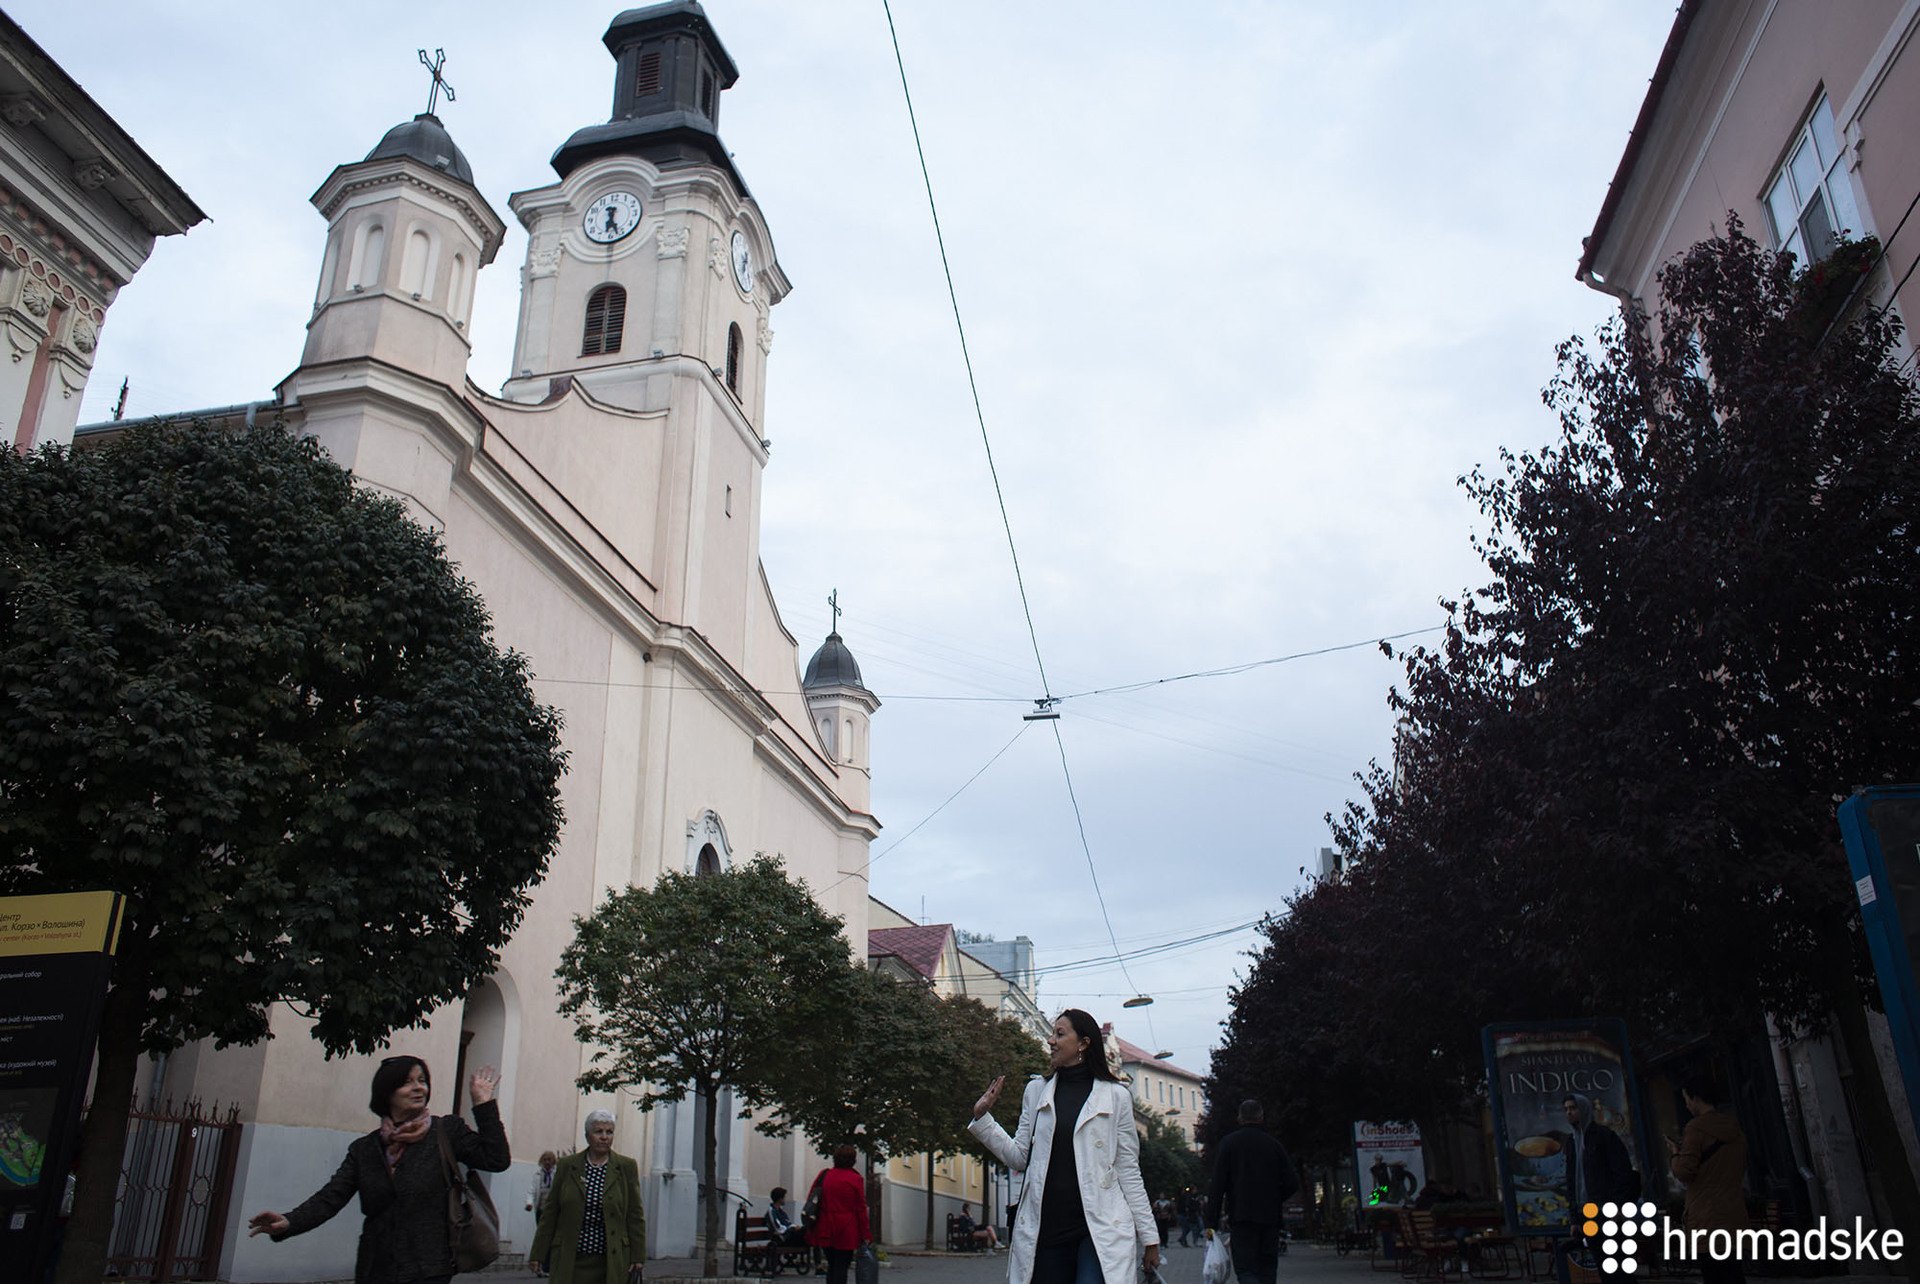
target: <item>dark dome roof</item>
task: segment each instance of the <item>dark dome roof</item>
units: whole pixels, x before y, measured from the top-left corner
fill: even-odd
[[[838,685],[864,688],[858,664],[836,630],[830,633],[810,661],[806,671],[803,684],[807,689]]]
[[[432,168],[438,169],[472,186],[473,176],[468,162],[438,118],[431,114],[424,113],[390,129],[365,159],[369,161],[393,157],[411,157]]]

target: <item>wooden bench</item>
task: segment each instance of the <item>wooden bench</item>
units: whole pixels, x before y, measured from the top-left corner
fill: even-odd
[[[764,1216],[749,1216],[743,1206],[736,1212],[733,1241],[734,1247],[733,1275],[737,1277],[754,1276],[764,1278],[780,1274],[785,1269],[792,1269],[803,1276],[814,1273],[814,1248],[805,1244],[779,1243]]]
[[[946,1219],[946,1247],[948,1252],[963,1252],[986,1251],[987,1243],[974,1237],[982,1227],[976,1225],[969,1229],[962,1229],[967,1223],[957,1214],[949,1214]]]

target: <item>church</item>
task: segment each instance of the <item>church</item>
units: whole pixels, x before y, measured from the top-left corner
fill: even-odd
[[[616,1149],[640,1160],[652,1255],[684,1256],[694,1248],[701,1186],[694,1102],[641,1114],[626,1097],[577,1091],[586,1053],[556,1009],[555,965],[573,927],[614,886],[652,883],[663,870],[716,871],[760,852],[777,853],[847,925],[850,949],[864,959],[868,925],[867,859],[879,825],[870,811],[870,718],[879,706],[837,630],[803,663],[758,556],[768,443],[763,413],[771,311],[790,290],[765,219],[717,134],[721,98],[738,71],[698,3],[674,0],[618,15],[603,37],[613,62],[610,116],[565,138],[551,159],[557,182],[508,197],[507,209],[529,232],[510,379],[494,394],[467,378],[475,277],[497,257],[506,225],[443,123],[430,111],[393,127],[364,155],[325,174],[311,200],[326,226],[302,359],[269,399],[173,416],[287,424],[432,528],[491,608],[498,642],[530,657],[538,697],[564,714],[566,827],[548,875],[494,976],[422,1029],[397,1033],[390,1049],[423,1056],[434,1069],[434,1109],[459,1107],[463,1070],[495,1063],[514,1166],[489,1180],[510,1252],[524,1252],[534,1225],[526,1206],[540,1152],[578,1147],[586,1113],[607,1106],[619,1119]],[[272,1039],[249,1048],[187,1047],[151,1065],[141,1087],[153,1096],[237,1103],[244,1124],[228,1209],[220,1279],[338,1279],[353,1261],[357,1216],[278,1245],[240,1232],[250,1212],[290,1207],[324,1183],[352,1138],[368,1129],[365,1092],[376,1058],[326,1062],[300,1015],[277,1008]],[[762,1138],[727,1103],[715,1183],[736,1195],[803,1186],[818,1162],[802,1140]],[[126,428],[118,422],[78,427],[76,442]]]

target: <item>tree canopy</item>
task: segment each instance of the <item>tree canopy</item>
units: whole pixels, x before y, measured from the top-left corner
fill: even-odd
[[[201,426],[133,429],[95,448],[0,453],[0,894],[112,888],[129,899],[99,1044],[98,1083],[67,1261],[96,1278],[136,1055],[208,1037],[223,1045],[266,1038],[270,1004],[284,1000],[309,1015],[327,1052],[369,1051],[489,974],[545,871],[561,825],[559,717],[532,698],[524,658],[495,647],[482,600],[448,563],[437,537],[411,520],[400,503],[360,488],[312,442],[269,425],[233,434]]]
[[[1920,499],[1920,418],[1892,314],[1869,308],[1837,325],[1829,280],[1757,245],[1731,215],[1726,229],[1662,269],[1656,311],[1613,320],[1593,345],[1570,339],[1543,398],[1560,420],[1558,441],[1462,479],[1489,525],[1477,543],[1491,580],[1451,602],[1445,640],[1405,655],[1405,684],[1389,700],[1402,721],[1391,770],[1376,765],[1333,830],[1347,870],[1290,902],[1236,994],[1211,1100],[1263,1095],[1325,1149],[1354,1118],[1433,1117],[1466,1100],[1479,1082],[1478,1028],[1486,1021],[1600,1013],[1625,1017],[1638,1038],[1750,1036],[1767,1013],[1791,1029],[1816,1029],[1836,1016],[1850,1045],[1861,1036],[1860,986],[1869,985],[1833,808],[1855,785],[1920,777],[1920,586],[1912,574]]]
[[[705,1105],[704,1173],[716,1172],[719,1092],[730,1087],[742,1107],[776,1107],[823,1076],[808,1054],[810,1032],[844,1030],[861,993],[841,919],[820,908],[804,886],[789,877],[777,857],[762,854],[729,870],[705,875],[669,870],[652,886],[612,890],[591,916],[576,919],[576,937],[562,953],[559,970],[561,1010],[575,1018],[578,1037],[593,1049],[579,1085],[600,1090],[633,1089],[642,1111],[695,1094]],[[721,1200],[705,1199],[706,1275],[717,1274]]]

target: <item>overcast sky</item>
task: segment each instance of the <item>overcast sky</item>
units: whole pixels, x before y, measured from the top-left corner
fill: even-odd
[[[1558,341],[1604,320],[1608,301],[1571,277],[1673,16],[1663,3],[1012,3],[897,0],[893,8],[1050,689],[1065,694],[1331,646],[1438,624],[1438,599],[1484,580],[1467,540],[1481,524],[1455,479],[1505,446],[1530,449],[1555,431],[1539,399]],[[1049,726],[1036,725],[938,817],[889,850],[1021,730],[1020,704],[908,698],[1042,694],[973,412],[881,0],[705,0],[742,79],[722,99],[720,131],[766,217],[795,293],[773,313],[763,557],[803,661],[827,630],[827,593],[840,590],[843,633],[883,705],[874,722],[875,894],[913,916],[1035,942],[1043,968],[1111,953]],[[444,47],[457,99],[440,111],[491,204],[554,180],[548,157],[573,130],[608,118],[614,65],[600,42],[615,5],[456,3],[74,5],[68,0],[15,0],[8,10],[181,184],[214,220],[160,246],[105,325],[82,422],[106,418],[124,377],[133,416],[264,398],[298,361],[325,234],[308,195],[426,103],[416,47]],[[1059,727],[1114,930],[1126,950],[1183,939],[1279,909],[1369,760],[1388,754],[1393,665],[1369,647],[1146,692],[1066,701]],[[1043,1006],[1081,1005],[1202,1072],[1252,932],[1130,963],[1042,976]],[[506,245],[478,285],[471,375],[491,391],[506,377],[526,237],[511,217]],[[1144,1012],[1119,1009],[1135,989],[1158,997]]]

